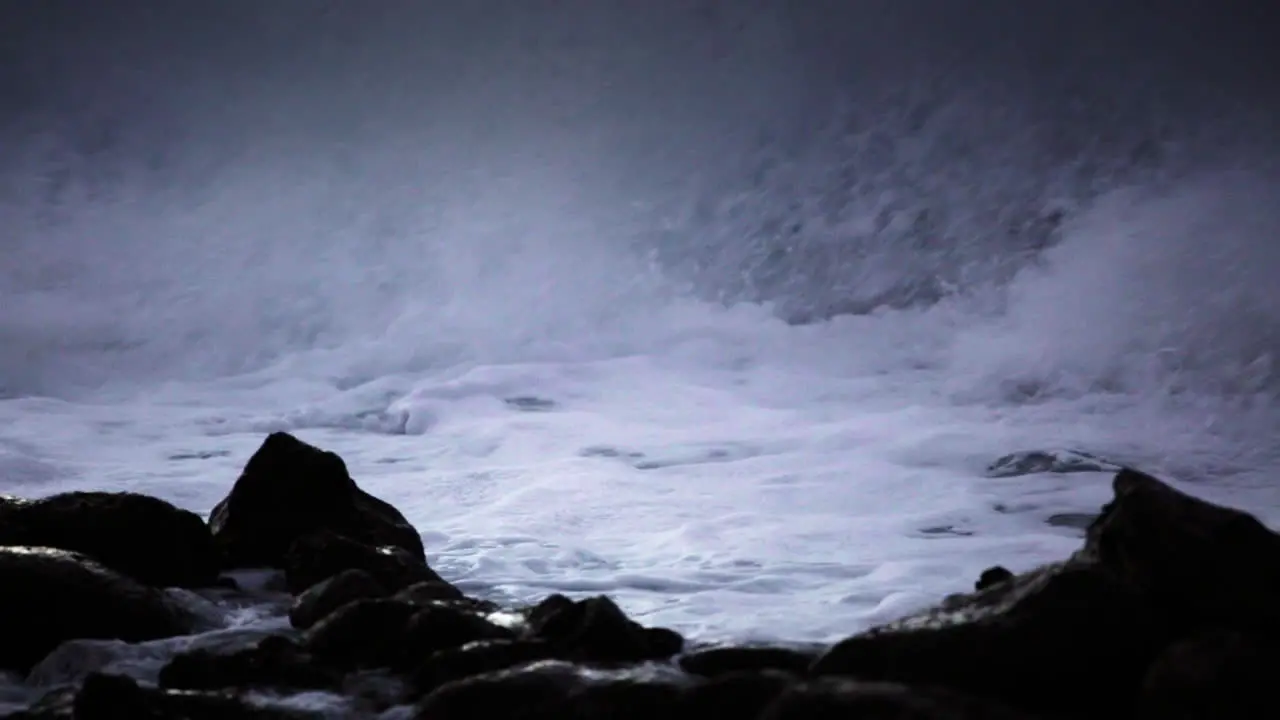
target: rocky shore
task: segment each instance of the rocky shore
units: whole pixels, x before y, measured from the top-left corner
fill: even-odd
[[[152,497],[128,493],[78,492],[31,500],[0,496],[0,673],[45,693],[7,719],[161,719],[374,717],[446,720],[690,718],[760,720],[840,718],[987,719],[1149,718],[1155,720],[1262,718],[1273,703],[1266,679],[1275,675],[1280,621],[1280,538],[1250,514],[1197,500],[1142,472],[1126,468],[1115,473],[1114,498],[1088,528],[1084,544],[1071,558],[1022,574],[992,567],[972,588],[925,612],[850,637],[828,648],[696,646],[672,630],[636,624],[608,597],[548,597],[531,608],[502,608],[465,594],[429,568],[420,535],[396,508],[358,488],[340,457],[278,432],[268,436],[208,520]],[[102,670],[119,649],[158,643],[164,651],[152,673],[113,674]],[[235,629],[243,616],[266,617],[253,631]]]

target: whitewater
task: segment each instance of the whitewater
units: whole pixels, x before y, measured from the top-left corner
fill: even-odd
[[[160,7],[71,20],[30,10],[22,33],[9,32],[5,98],[24,100],[0,122],[0,491],[29,498],[75,489],[130,489],[207,514],[268,431],[285,430],[343,456],[360,486],[397,506],[422,533],[432,567],[468,593],[510,604],[606,592],[643,624],[668,626],[699,640],[741,639],[829,642],[969,588],[986,566],[1018,571],[1066,556],[1080,544],[1081,522],[1110,497],[1108,464],[1087,472],[989,473],[989,465],[1009,452],[1074,450],[1145,468],[1202,497],[1239,506],[1280,525],[1277,491],[1280,367],[1280,198],[1273,109],[1253,100],[1252,75],[1180,54],[1190,41],[1171,30],[1136,49],[1122,17],[1095,35],[1092,60],[1073,61],[1063,17],[1047,15],[1009,32],[1009,11],[936,22],[970,22],[964,43],[872,2],[861,25],[767,1],[724,9],[713,3],[404,5],[227,6],[197,20]]]

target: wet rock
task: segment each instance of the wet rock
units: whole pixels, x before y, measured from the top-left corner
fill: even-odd
[[[296,598],[289,614],[291,625],[299,629],[308,629],[342,606],[355,600],[380,598],[388,595],[386,588],[365,570],[351,569],[339,573],[312,586]]]
[[[975,590],[981,591],[1012,579],[1014,578],[1014,574],[1007,569],[1001,566],[993,566],[983,571],[975,584]]]
[[[683,638],[673,631],[659,628],[648,629],[629,619],[612,600],[604,596],[597,596],[575,602],[561,596],[552,596],[538,605],[529,615],[529,629],[532,637],[546,641],[556,648],[557,656],[565,659],[593,663],[625,663],[669,658],[682,650]]]
[[[116,571],[130,576],[142,583],[158,586],[209,587],[217,583],[220,561],[211,533],[201,517],[158,498],[127,492],[68,492],[32,501],[0,496],[0,545],[56,548],[81,553]]]
[[[429,656],[410,674],[408,682],[411,697],[421,697],[448,683],[474,676],[506,670],[518,666],[553,658],[553,648],[543,641],[531,640],[494,640],[473,642],[454,649],[441,651]]]
[[[489,720],[550,720],[567,717],[561,711],[569,694],[586,684],[578,669],[565,663],[547,662],[524,667],[472,676],[440,686],[423,699],[415,716],[416,720],[458,720],[474,718]]]
[[[1182,638],[1201,629],[1223,626],[1244,630],[1274,632],[1280,629],[1280,537],[1247,512],[1212,504],[1183,493],[1149,475],[1128,468],[1117,474],[1113,482],[1115,497],[1087,532],[1086,544],[1077,557],[1100,562],[1136,588],[1171,627],[1170,632]]]
[[[1062,474],[1088,472],[1117,472],[1121,467],[1085,452],[1072,450],[1049,450],[1047,451],[1025,451],[1008,454],[991,463],[987,468],[987,477],[1003,478],[1042,473],[1053,473]]]
[[[675,717],[704,718],[722,718],[726,720],[753,719],[789,686],[798,681],[797,677],[790,673],[773,670],[759,671],[739,671],[722,674],[686,689],[680,703],[680,712]]]
[[[611,681],[586,683],[570,692],[555,710],[556,717],[571,718],[578,720],[649,720],[670,715],[682,707],[682,687],[668,682],[623,679]]]
[[[501,627],[472,612],[445,604],[434,604],[420,607],[408,621],[401,639],[401,656],[395,667],[399,669],[410,669],[418,666],[424,660],[437,652],[459,648],[469,643],[488,640],[515,639],[515,633],[507,628]]]
[[[340,686],[342,678],[341,674],[317,665],[311,656],[292,640],[278,636],[269,636],[254,646],[230,652],[202,649],[179,654],[163,667],[159,675],[159,686],[168,689],[197,690],[212,690],[250,688],[326,689]]]
[[[1280,655],[1275,638],[1262,640],[1229,630],[1214,630],[1200,633],[1170,646],[1151,666],[1143,683],[1142,717],[1160,720],[1250,720],[1259,716],[1259,709],[1274,705],[1274,679],[1280,676]]]
[[[464,596],[461,590],[446,581],[422,581],[404,588],[394,594],[395,599],[418,605],[422,605],[439,602],[455,602],[472,608],[478,612],[494,612],[500,608],[492,603]]]
[[[195,629],[196,619],[162,592],[108,569],[84,556],[63,549],[6,547],[0,552],[0,667],[24,673],[63,642],[76,639],[114,639],[137,642],[186,634]]]
[[[270,434],[248,462],[227,497],[214,508],[208,523],[216,543],[223,553],[226,567],[282,567],[286,553],[297,538],[326,530],[374,547],[391,545],[404,549],[411,557],[425,563],[425,554],[419,534],[396,508],[359,488],[350,476],[342,457],[300,441],[288,433],[279,432]]]
[[[760,720],[843,720],[850,717],[863,720],[1034,720],[1031,716],[992,701],[968,697],[945,690],[907,686],[890,683],[866,682],[843,678],[823,678],[817,680],[794,684],[785,689],[756,717]]]
[[[391,667],[403,654],[403,642],[410,620],[419,609],[414,605],[390,599],[366,599],[348,603],[329,615],[304,633],[304,647],[320,661],[337,668],[349,670],[368,668]]]
[[[815,654],[787,648],[742,646],[710,648],[682,655],[678,660],[679,666],[687,672],[704,677],[715,677],[731,673],[776,670],[799,675],[804,674],[815,659]]]
[[[969,694],[999,699],[1029,710],[1062,713],[1093,710],[1101,706],[1132,702],[1146,668],[1162,646],[1163,639],[1150,621],[1147,606],[1133,589],[1098,564],[1068,561],[1011,578],[978,593],[953,596],[933,609],[849,638],[834,646],[815,662],[810,672],[817,676],[839,675],[866,680],[951,688]]]
[[[72,713],[76,720],[190,720],[223,720],[230,718],[249,720],[321,720],[322,714],[271,708],[258,707],[233,694],[176,691],[142,687],[128,677],[100,674],[89,675],[75,696]]]
[[[321,531],[299,537],[290,547],[283,560],[287,587],[291,593],[297,594],[345,570],[357,569],[365,571],[390,593],[420,582],[444,582],[425,562],[401,548],[389,545],[373,547],[329,531]]]
[[[46,693],[25,709],[5,715],[0,715],[3,720],[73,720],[74,703],[78,687],[59,687]]]
[[[422,719],[483,718],[487,720],[638,720],[666,716],[679,710],[682,702],[682,687],[668,678],[640,673],[592,673],[576,665],[560,661],[544,661],[513,669],[473,676],[441,686],[421,701],[417,717]]]
[[[1056,513],[1049,516],[1045,521],[1047,525],[1054,527],[1067,528],[1077,530],[1087,530],[1098,517],[1096,514],[1086,513]]]

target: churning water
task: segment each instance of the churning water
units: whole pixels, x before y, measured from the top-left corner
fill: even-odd
[[[629,611],[696,635],[830,640],[967,586],[990,563],[1022,568],[1069,553],[1078,531],[1045,520],[1095,510],[1108,494],[1106,473],[987,478],[984,466],[1006,452],[1074,447],[1197,483],[1196,491],[1275,518],[1280,334],[1280,196],[1273,63],[1264,55],[1265,17],[1241,3],[1130,4],[1083,12],[1076,4],[827,2],[221,2],[216,9],[143,2],[4,4],[0,68],[0,490],[30,496],[72,488],[133,488],[207,512],[267,430],[283,428],[345,455],[360,484],[399,505],[423,532],[433,564],[461,586],[517,602],[558,591],[614,593]]]

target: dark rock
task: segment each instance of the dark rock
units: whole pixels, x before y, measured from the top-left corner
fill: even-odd
[[[272,708],[257,707],[232,694],[187,692],[141,687],[133,680],[126,677],[96,673],[89,676],[75,696],[73,714],[76,720],[202,720],[225,720],[229,718],[248,720],[321,720],[322,714]]]
[[[679,666],[687,672],[704,677],[715,677],[726,674],[750,671],[779,670],[799,675],[804,674],[815,659],[816,655],[787,648],[745,646],[741,647],[720,647],[701,650],[683,655],[678,660]]]
[[[556,717],[578,720],[651,720],[655,718],[668,717],[681,708],[683,703],[682,688],[672,683],[622,679],[612,681],[587,683],[571,691],[556,711]]]
[[[993,566],[983,571],[975,585],[975,590],[981,591],[1014,578],[1014,574],[1007,569],[1001,566]]]
[[[792,685],[783,691],[757,716],[758,720],[845,720],[852,717],[861,720],[1032,720],[1031,716],[991,701],[968,697],[944,690],[906,686],[890,683],[866,682],[843,678],[825,678]]]
[[[1144,671],[1162,646],[1162,639],[1149,620],[1146,606],[1132,589],[1097,564],[1074,562],[1048,566],[1016,577],[975,594],[953,596],[934,609],[852,637],[837,644],[815,662],[810,672],[817,676],[842,675],[864,680],[947,687],[969,694],[1000,699],[1030,710],[1049,712],[1091,711],[1102,705],[1133,702]]]
[[[672,631],[664,630],[655,633],[630,620],[612,600],[604,596],[598,596],[567,604],[558,599],[547,599],[529,614],[529,628],[532,637],[545,640],[557,649],[557,657],[581,662],[598,663],[625,663],[668,658],[681,650],[683,639]]]
[[[380,598],[388,595],[385,587],[366,571],[355,569],[343,571],[314,585],[297,597],[289,613],[290,621],[293,627],[301,629],[309,628],[342,606],[355,600]]]
[[[197,690],[213,690],[261,687],[299,689],[324,689],[339,687],[343,678],[339,673],[320,667],[312,661],[311,656],[292,640],[278,636],[269,636],[254,646],[227,653],[201,649],[179,654],[161,669],[159,676],[159,686],[168,689]]]
[[[756,672],[731,672],[717,676],[686,689],[681,702],[681,711],[673,717],[703,718],[720,718],[724,720],[753,719],[788,687],[797,681],[796,676],[786,672],[767,670]]]
[[[297,594],[345,570],[357,569],[370,573],[387,592],[395,592],[418,582],[444,582],[424,561],[395,546],[373,547],[328,531],[321,531],[299,537],[290,547],[284,558],[286,585],[291,593]]]
[[[569,720],[562,711],[570,694],[584,685],[585,681],[578,668],[561,662],[544,662],[529,666],[472,676],[440,686],[423,699],[416,716],[417,720],[461,720],[465,719],[504,720]]]
[[[320,661],[338,668],[352,669],[390,667],[402,656],[402,645],[410,619],[420,610],[414,605],[390,599],[365,599],[348,603],[329,615],[304,633],[304,647]]]
[[[403,635],[400,639],[402,655],[396,667],[400,669],[412,669],[436,652],[459,648],[469,643],[487,640],[514,639],[515,632],[497,625],[474,613],[445,604],[423,606],[409,619]]]
[[[32,501],[0,496],[0,545],[56,548],[81,553],[116,571],[130,576],[143,583],[157,586],[206,587],[214,585],[218,577],[220,559],[209,530],[199,515],[176,507],[160,499],[135,493],[68,492]]]
[[[0,551],[0,667],[25,673],[62,642],[75,639],[118,639],[130,643],[188,634],[196,627],[196,619],[161,592],[108,569],[84,556],[57,549],[7,547]]]
[[[1164,720],[1251,720],[1260,716],[1259,709],[1274,705],[1275,688],[1271,684],[1280,674],[1280,655],[1274,638],[1264,642],[1235,631],[1217,630],[1204,632],[1172,645],[1150,667],[1143,684],[1142,717]]]
[[[285,555],[295,540],[325,529],[374,547],[390,545],[404,549],[409,555],[425,564],[425,554],[419,534],[396,508],[357,487],[341,457],[303,442],[285,432],[277,432],[268,436],[246,465],[228,496],[215,507],[208,522],[216,543],[223,550],[226,567],[282,567]]]
[[[493,603],[466,597],[458,588],[447,582],[441,581],[422,581],[404,588],[394,594],[395,599],[421,605],[443,601],[464,603],[479,612],[495,612],[500,608]]]
[[[517,666],[553,658],[553,649],[545,642],[533,640],[495,640],[470,643],[454,649],[441,651],[429,656],[410,674],[408,682],[411,697],[420,697],[448,683],[474,676],[506,670]]]
[[[1142,592],[1147,602],[1172,626],[1171,631],[1180,637],[1227,622],[1233,628],[1273,632],[1280,628],[1280,537],[1251,515],[1191,497],[1146,474],[1127,469],[1117,474],[1113,482],[1115,497],[1088,531],[1085,545],[1077,557],[1101,562]]]
[[[559,593],[547,597],[535,605],[528,608],[524,612],[528,625],[535,630],[545,624],[548,618],[563,611],[572,610],[575,606],[575,601]]]

